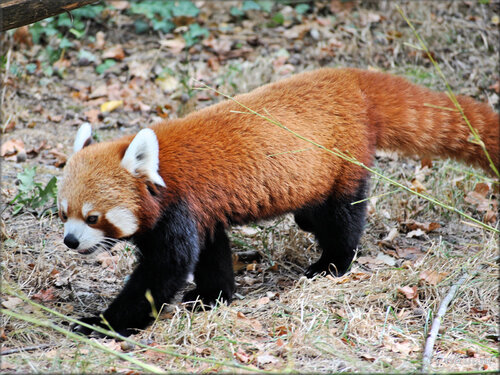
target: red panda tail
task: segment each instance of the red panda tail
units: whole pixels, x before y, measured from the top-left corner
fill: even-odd
[[[399,151],[408,154],[416,154],[423,156],[451,157],[480,167],[492,175],[493,170],[488,159],[480,146],[472,142],[473,138],[469,127],[447,94],[432,91],[424,87],[415,85],[400,77],[368,71],[357,71],[360,86],[366,97],[368,104],[368,115],[372,125],[377,128],[377,148]],[[476,129],[495,167],[500,170],[500,117],[488,104],[478,102],[466,96],[458,96],[458,101],[471,125]]]

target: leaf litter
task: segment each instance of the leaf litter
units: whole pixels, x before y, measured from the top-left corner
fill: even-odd
[[[230,305],[194,314],[177,304],[164,307],[164,317],[135,338],[184,354],[236,362],[261,369],[323,372],[342,371],[417,371],[425,336],[424,327],[462,267],[478,271],[471,282],[462,287],[445,319],[433,364],[434,371],[498,370],[496,348],[498,317],[498,289],[497,238],[477,228],[464,225],[455,216],[401,191],[382,196],[392,188],[373,180],[368,221],[357,259],[349,273],[341,277],[300,278],[305,268],[320,255],[311,235],[298,230],[290,217],[233,230],[230,237],[236,254],[257,251],[261,258],[248,262],[236,257],[237,299]],[[255,28],[262,24],[262,14],[255,13],[240,21],[229,14],[231,4],[207,2],[198,17],[214,24],[207,39],[188,48],[180,33],[151,36],[97,30],[93,44],[82,43],[82,54],[70,49],[54,66],[64,78],[44,77],[34,47],[21,50],[11,45],[11,61],[20,65],[36,61],[35,75],[6,76],[3,107],[9,138],[2,145],[2,196],[8,200],[17,194],[16,176],[26,166],[38,165],[37,175],[45,185],[53,175],[60,176],[78,125],[85,121],[91,122],[103,140],[130,133],[157,120],[177,116],[220,100],[202,93],[186,91],[185,80],[192,76],[233,95],[293,73],[322,66],[354,66],[387,70],[436,89],[444,89],[426,58],[403,44],[414,39],[390,2],[370,5],[335,0],[317,4],[299,20],[292,6],[278,6],[285,20],[281,26]],[[32,299],[75,317],[99,312],[116,295],[134,264],[133,252],[117,246],[108,252],[84,258],[61,245],[62,225],[50,215],[39,218],[28,212],[13,216],[10,206],[2,211],[3,234],[11,244],[3,247],[2,284],[13,284]],[[405,11],[418,21],[419,31],[441,63],[455,93],[471,95],[498,107],[498,35],[490,8],[465,2],[429,2],[422,4],[405,2]],[[418,191],[426,191],[490,223],[497,223],[497,194],[491,184],[469,174],[463,166],[450,161],[420,160],[377,153],[376,165]],[[34,362],[47,371],[74,371],[73,362],[82,361],[90,371],[135,371],[87,346],[78,347],[65,336],[12,319],[6,319],[1,343],[8,348],[48,342],[58,343],[57,349],[11,355],[1,369],[26,373]],[[166,371],[211,371],[218,367],[184,359],[109,343],[111,348],[148,359]],[[22,311],[27,305],[2,292],[2,307]],[[98,75],[95,69],[109,58],[117,63]],[[101,112],[103,104],[122,100],[124,104]],[[33,42],[19,32],[16,38],[27,47]],[[464,46],[450,49],[449,40]],[[127,2],[113,1],[125,10]],[[34,308],[30,314],[42,314]]]

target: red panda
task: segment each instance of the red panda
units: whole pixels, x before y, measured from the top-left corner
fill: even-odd
[[[139,249],[139,264],[121,292],[102,315],[115,331],[125,335],[147,326],[151,319],[152,308],[144,294],[150,290],[157,308],[170,301],[191,272],[197,287],[185,295],[184,302],[199,298],[206,304],[214,303],[218,298],[230,302],[235,288],[229,243],[225,230],[229,225],[245,223],[292,212],[300,228],[315,234],[323,254],[305,273],[310,277],[322,271],[340,275],[347,271],[362,233],[366,208],[364,204],[349,204],[363,199],[367,193],[368,174],[365,169],[324,151],[255,115],[248,113],[237,103],[227,100],[179,119],[169,120],[140,131],[137,135],[91,145],[90,124],[82,126],[76,136],[73,156],[69,159],[59,186],[58,203],[59,213],[64,225],[64,243],[70,248],[86,254],[124,238],[132,240]],[[324,69],[299,74],[261,87],[247,94],[236,96],[235,100],[260,113],[266,113],[292,131],[329,149],[335,149],[348,154],[366,165],[371,165],[377,147],[409,154],[457,158],[491,172],[489,162],[478,145],[469,141],[470,130],[448,97],[389,74],[352,69]],[[467,97],[457,98],[471,124],[478,131],[495,165],[499,170],[499,115],[488,106]],[[105,326],[98,316],[82,319],[93,324]],[[77,325],[75,330],[88,335],[92,330]]]

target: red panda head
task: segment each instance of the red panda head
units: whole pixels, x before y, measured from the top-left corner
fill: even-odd
[[[166,185],[159,174],[158,141],[153,130],[147,128],[142,130],[132,139],[128,137],[116,141],[100,143],[91,145],[91,128],[89,123],[80,126],[74,144],[74,154],[69,160],[65,168],[62,179],[59,184],[58,201],[59,214],[64,224],[64,243],[69,247],[85,254],[91,253],[100,246],[107,247],[117,239],[130,237],[150,225],[155,216],[159,215],[160,207],[155,192]]]

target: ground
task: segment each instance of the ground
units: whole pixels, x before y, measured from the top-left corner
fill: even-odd
[[[202,12],[193,19],[208,30],[206,38],[186,48],[182,22],[175,31],[135,33],[132,18],[125,10],[110,11],[104,20],[85,20],[87,37],[70,39],[74,44],[47,69],[44,52],[53,40],[49,37],[34,43],[18,34],[3,34],[2,59],[2,234],[2,372],[108,372],[163,371],[186,372],[274,370],[308,372],[418,372],[428,331],[444,297],[464,273],[466,277],[444,316],[433,352],[431,369],[438,372],[475,371],[498,371],[498,235],[452,211],[394,187],[378,178],[372,178],[367,226],[350,273],[340,278],[318,277],[311,280],[301,277],[306,267],[320,255],[312,236],[299,230],[289,216],[230,230],[237,278],[237,299],[229,306],[223,305],[209,311],[192,313],[176,302],[166,307],[154,325],[133,337],[134,344],[105,339],[82,340],[67,334],[68,317],[96,314],[104,308],[117,293],[135,263],[130,245],[117,246],[108,253],[84,256],[68,250],[62,243],[62,225],[57,217],[25,204],[16,215],[11,201],[23,185],[17,174],[36,165],[36,178],[44,187],[53,176],[60,177],[78,125],[89,120],[101,140],[132,133],[163,118],[174,118],[221,100],[214,92],[194,90],[192,77],[232,96],[298,72],[324,66],[349,66],[387,71],[436,90],[446,90],[446,86],[398,10],[396,2],[332,2],[309,3],[305,14],[295,6],[275,5],[271,11],[249,10],[242,16],[231,15],[230,8],[241,3],[221,2],[196,2]],[[402,2],[401,7],[431,51],[455,94],[466,94],[499,108],[498,45],[499,3],[494,1]],[[423,160],[379,153],[375,167],[386,176],[449,205],[496,229],[498,186],[482,172],[452,161]],[[95,69],[108,58],[116,62],[102,73]],[[28,302],[33,301],[64,315],[59,317]],[[102,111],[101,105],[113,106],[118,101],[112,111]]]

